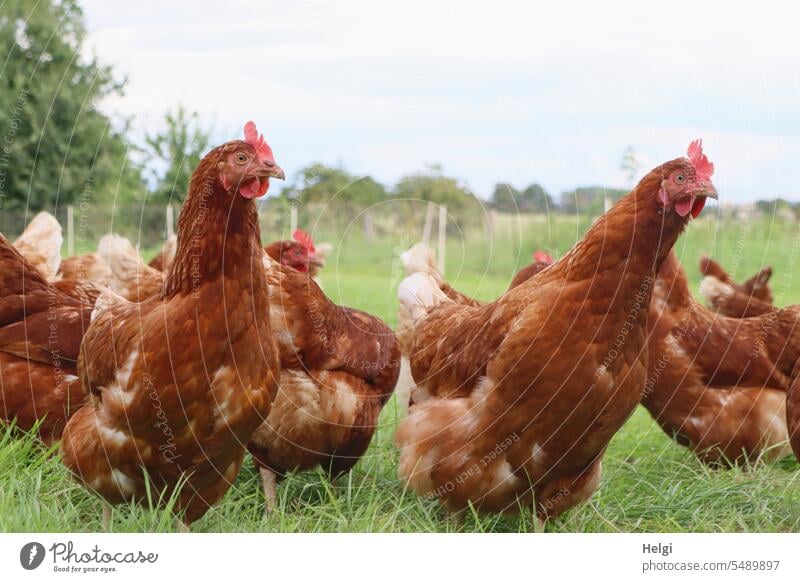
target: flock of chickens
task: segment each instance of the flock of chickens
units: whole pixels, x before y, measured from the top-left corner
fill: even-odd
[[[419,243],[401,256],[408,276],[400,285],[397,332],[373,315],[332,303],[314,279],[330,248],[318,248],[304,231],[263,247],[254,199],[267,193],[270,178],[285,178],[264,138],[249,121],[243,137],[210,150],[194,172],[178,224],[177,235],[148,266],[126,238],[104,236],[96,253],[61,259],[61,228],[52,216],[40,213],[13,244],[0,234],[0,412],[2,420],[60,446],[62,461],[78,481],[104,498],[104,521],[110,524],[110,505],[152,498],[171,505],[185,527],[204,515],[232,486],[248,451],[259,468],[268,512],[275,509],[276,485],[287,472],[323,467],[333,479],[349,471],[367,450],[383,407],[395,391],[406,413],[396,432],[400,479],[418,495],[439,501],[455,516],[470,506],[489,512],[511,512],[530,506],[541,522],[587,500],[600,485],[602,459],[610,440],[641,402],[666,433],[710,464],[722,465],[800,452],[800,306],[774,307],[767,268],[740,286],[715,261],[704,259],[701,292],[712,308],[695,301],[672,247],[691,219],[716,192],[711,180],[714,168],[695,141],[686,155],[653,169],[558,261],[539,251],[495,302],[479,302],[455,290],[443,279],[430,248]]]

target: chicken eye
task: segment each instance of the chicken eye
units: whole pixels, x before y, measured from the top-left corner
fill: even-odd
[[[675,175],[674,179],[677,184],[684,184],[686,181],[686,177],[683,173],[679,173]]]
[[[247,157],[243,152],[242,154],[241,152],[236,154],[235,159],[238,164],[243,164],[247,161]]]

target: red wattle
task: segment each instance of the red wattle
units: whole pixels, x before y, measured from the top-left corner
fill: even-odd
[[[704,207],[706,202],[706,197],[702,196],[695,200],[694,204],[692,207],[692,217],[695,218],[700,214]]]
[[[239,193],[244,197],[249,199],[263,196],[267,191],[269,187],[269,180],[265,179],[262,183],[258,178],[254,178],[242,184],[239,189]]]

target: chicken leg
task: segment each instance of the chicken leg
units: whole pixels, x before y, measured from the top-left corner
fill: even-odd
[[[275,510],[277,506],[277,496],[276,492],[277,480],[277,474],[264,466],[260,466],[259,471],[262,481],[265,498],[265,513],[269,514]]]

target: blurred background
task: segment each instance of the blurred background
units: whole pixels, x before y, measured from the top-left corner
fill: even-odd
[[[98,238],[110,230],[131,238],[147,258],[156,252],[174,225],[193,168],[210,147],[239,135],[246,119],[256,120],[288,175],[286,183],[275,182],[261,209],[264,242],[288,237],[296,225],[335,245],[334,264],[324,272],[341,300],[393,316],[391,289],[401,275],[397,254],[423,238],[437,248],[449,279],[481,297],[495,296],[536,249],[559,256],[580,237],[590,222],[657,164],[683,154],[690,140],[701,137],[716,170],[721,205],[708,207],[680,245],[686,263],[708,252],[728,264],[735,277],[755,271],[764,263],[785,264],[796,247],[800,189],[796,160],[800,147],[800,48],[786,4],[743,10],[713,3],[676,2],[654,11],[639,2],[561,3],[538,7],[509,2],[408,2],[389,7],[367,2],[209,2],[122,2],[91,0],[0,0],[0,231],[14,237],[37,210],[53,212],[65,228],[64,255],[93,251]],[[349,289],[350,274],[388,291],[378,297],[363,284]],[[787,284],[786,301],[798,301],[793,285]]]

